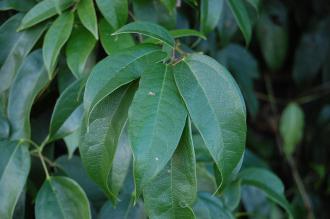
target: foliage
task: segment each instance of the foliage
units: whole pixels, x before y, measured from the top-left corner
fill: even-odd
[[[314,152],[310,163],[318,180],[318,187],[308,188],[300,172],[309,168],[297,166],[299,153],[309,153],[312,149],[306,146],[303,151],[298,145],[305,143],[309,146],[323,143],[329,133],[330,107],[324,103],[328,100],[326,90],[329,78],[330,34],[329,3],[319,0],[314,2],[308,29],[301,25],[306,21],[303,15],[307,7],[295,7],[295,1],[225,0],[46,0],[3,0],[0,4],[0,68],[0,219],[37,218],[226,218],[244,217],[253,218],[313,218],[324,199],[321,195],[313,200],[308,191],[326,188],[329,193],[327,168]],[[311,100],[317,102],[317,116],[309,116],[306,111],[316,112]],[[299,29],[299,34],[291,36],[292,28]],[[284,80],[287,85],[278,85],[278,80]],[[323,130],[315,133],[314,126]],[[324,217],[324,213],[317,213],[318,218]],[[279,173],[284,183],[273,171]],[[291,189],[286,192],[284,184]]]

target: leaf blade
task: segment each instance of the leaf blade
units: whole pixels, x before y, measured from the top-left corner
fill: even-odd
[[[196,170],[196,163],[192,140],[190,122],[188,119],[179,144],[170,162],[160,173],[144,190],[143,195],[147,212],[150,218],[195,218],[194,214],[192,210],[192,206],[196,198],[197,191]]]
[[[87,120],[94,107],[104,98],[115,90],[121,86],[130,82],[138,78],[142,73],[147,66],[151,63],[157,62],[161,60],[165,57],[164,53],[156,46],[150,45],[139,45],[134,47],[126,49],[113,55],[106,58],[100,62],[94,67],[90,76],[87,81],[84,96],[84,107],[87,114]]]
[[[175,41],[168,31],[164,28],[154,23],[143,21],[135,21],[137,22],[130,23],[122,27],[114,33],[112,35],[122,34],[127,33],[137,33],[151,37],[160,40],[165,43],[174,48]]]
[[[228,0],[229,7],[230,7],[232,11],[238,25],[241,31],[242,32],[246,42],[248,44],[250,43],[252,34],[252,23],[250,17],[249,17],[247,9],[243,1],[232,0]]]
[[[59,8],[62,11],[72,6],[75,1],[76,0],[60,0],[56,5],[54,0],[43,0],[37,4],[31,9],[30,9],[24,17],[20,26],[17,30],[22,30],[28,28],[41,22],[57,14]]]
[[[227,70],[220,65],[214,60],[207,56],[195,54],[187,57],[183,62],[176,65],[174,74],[176,83],[188,110],[190,117],[201,135],[206,145],[222,176],[222,180],[220,190],[226,184],[231,174],[235,169],[241,159],[244,149],[246,130],[246,112],[244,102],[237,85]],[[201,113],[206,116],[200,117]]]
[[[64,218],[75,218],[90,219],[91,215],[89,203],[85,193],[77,183],[71,179],[66,177],[51,177],[45,181],[37,195],[35,209],[36,217],[37,219],[48,218],[53,219],[58,218],[60,214]]]
[[[0,179],[0,217],[6,219],[12,218],[16,204],[23,189],[27,179],[29,173],[30,167],[30,157],[27,145],[23,145],[16,141],[8,141],[0,141]],[[7,181],[11,179],[16,179],[10,182]]]
[[[137,198],[142,191],[143,187],[163,169],[172,156],[178,143],[185,124],[187,113],[178,93],[174,80],[172,70],[163,64],[155,64],[142,75],[138,91],[134,97],[132,104],[129,111],[129,122],[128,131],[132,146],[134,157],[134,172]]]
[[[92,33],[95,39],[98,40],[98,30],[96,13],[94,5],[93,0],[80,0],[80,1],[77,7],[77,12],[80,19],[85,28],[91,32],[89,33]]]
[[[96,0],[97,5],[99,9],[108,22],[116,29],[120,28],[122,26],[126,23],[128,16],[128,4],[127,0],[114,0],[110,1],[106,0]]]
[[[41,90],[45,88],[49,81],[46,70],[43,64],[42,53],[40,49],[31,53],[24,61],[19,71],[16,76],[12,86],[9,93],[8,106],[7,111],[12,130],[11,138],[17,140],[23,138],[29,139],[31,134],[30,121],[30,114],[31,108],[35,99]]]
[[[49,78],[52,78],[52,75],[56,65],[57,59],[61,49],[69,38],[70,35],[72,30],[74,20],[74,16],[73,12],[67,12],[62,14],[56,19],[47,32],[45,36],[44,42],[42,50],[43,50],[43,56],[46,69],[48,70]]]

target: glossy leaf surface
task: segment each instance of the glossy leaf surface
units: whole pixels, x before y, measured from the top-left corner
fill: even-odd
[[[60,138],[62,138],[67,135],[73,132],[74,130],[70,132],[69,133],[70,130],[65,131],[62,129],[66,122],[69,118],[77,109],[82,103],[84,81],[80,80],[77,80],[63,91],[63,92],[57,101],[55,106],[54,109],[51,120],[49,130],[50,140],[54,140]]]
[[[251,185],[256,187],[260,189],[267,194],[268,197],[275,202],[284,208],[287,212],[290,218],[293,218],[291,208],[284,195],[284,188],[283,184],[279,178],[268,170],[259,168],[248,168],[243,171],[239,174],[239,178],[241,179],[242,184]]]
[[[132,146],[134,157],[134,172],[137,197],[140,194],[144,186],[162,170],[171,158],[179,142],[186,120],[186,109],[181,99],[174,81],[173,74],[171,67],[163,64],[155,64],[145,71],[140,81],[139,88],[134,98],[129,111],[129,119],[128,128],[129,136]]]
[[[30,156],[27,144],[21,144],[17,141],[13,141],[1,140],[0,143],[0,218],[5,219],[12,219],[13,215],[16,204],[23,189],[25,185],[29,173],[30,167]]]
[[[250,18],[244,1],[240,0],[228,0],[228,3],[231,9],[239,27],[244,37],[247,44],[250,42],[252,34],[252,22]]]
[[[131,36],[127,34],[112,36],[112,32],[113,34],[115,30],[104,18],[102,19],[101,19],[99,23],[100,37],[101,43],[107,54],[109,55],[113,53],[118,52],[123,49],[125,49],[131,47],[135,45],[134,40]]]
[[[215,28],[218,23],[220,16],[219,10],[220,11],[221,11],[223,3],[222,4],[223,0],[202,0],[200,5],[201,9],[200,21],[201,25],[201,30],[204,34],[208,34],[210,32]]]
[[[84,27],[92,33],[95,39],[98,39],[98,30],[96,13],[94,5],[93,0],[80,0],[77,7],[77,12],[80,19]]]
[[[89,203],[85,193],[77,183],[71,179],[66,177],[61,177],[57,176],[46,179],[38,193],[36,200],[35,211],[36,215],[36,219],[42,219],[47,218],[51,219],[68,218],[73,218],[90,219],[91,215]]]
[[[228,71],[213,59],[203,55],[196,55],[187,56],[181,63],[176,65],[174,70],[175,80],[181,94],[185,103],[192,121],[200,133],[209,151],[221,174],[222,180],[221,187],[224,186],[240,160],[245,146],[246,118],[245,105],[238,87],[236,83]]]
[[[49,82],[46,70],[43,63],[41,50],[36,50],[28,56],[24,61],[14,81],[9,93],[8,107],[7,111],[9,120],[11,125],[11,138],[14,139],[26,138],[29,139],[31,131],[30,130],[30,112],[35,99],[40,92],[44,89]]]
[[[120,28],[122,26],[126,23],[128,16],[128,1],[126,0],[110,0],[112,1],[106,0],[96,0],[99,9],[107,21],[116,29]]]
[[[82,159],[88,173],[93,180],[101,187],[108,197],[115,201],[119,190],[118,186],[112,180],[112,175],[111,173],[113,162],[119,139],[123,131],[124,126],[127,120],[128,108],[134,95],[135,87],[133,86],[128,86],[121,88],[101,101],[92,113],[90,119],[90,125],[84,130],[79,148],[81,153]],[[115,177],[114,180],[119,179]]]
[[[130,23],[124,26],[112,34],[114,35],[128,33],[137,33],[151,37],[159,40],[167,44],[172,47],[174,47],[175,42],[173,38],[167,30],[161,26],[158,25],[154,23],[142,21],[135,21],[137,22]]]
[[[166,167],[160,172],[158,176],[147,185],[144,190],[143,195],[147,211],[150,218],[195,218],[194,214],[192,210],[192,206],[196,198],[197,189],[196,174],[196,164],[194,151],[192,143],[192,138],[191,134],[190,121],[188,121],[181,137],[178,147],[177,147],[173,156]]]
[[[85,29],[85,28],[81,26],[73,27],[73,31],[67,43],[66,52],[66,57],[68,66],[73,74],[74,74],[76,78],[81,78],[86,74],[90,72],[85,72],[86,68],[86,63],[88,59],[96,44],[96,41],[92,34]]]
[[[16,31],[21,20],[23,15],[21,14],[17,14],[8,20],[1,26],[0,33],[0,44],[1,48],[0,57],[0,66],[1,64],[0,73],[0,93],[8,89],[10,86],[19,68],[23,61],[26,56],[34,46],[45,30],[46,25],[42,24],[28,30],[21,32]]]
[[[60,0],[56,1],[52,0],[45,0],[41,1],[37,4],[30,10],[27,13],[24,17],[18,30],[22,30],[28,28],[45,20],[57,14],[58,12],[58,8],[61,12],[62,11],[68,8],[74,4],[76,0]]]
[[[96,105],[98,103],[104,98],[115,90],[121,86],[130,82],[138,78],[149,64],[162,60],[165,56],[163,52],[156,46],[150,45],[138,45],[138,46],[127,49],[112,55],[106,58],[100,62],[94,67],[90,76],[88,79],[84,95],[84,107],[86,111],[88,116]]]
[[[53,72],[55,69],[56,63],[61,49],[69,38],[72,30],[74,19],[74,14],[71,12],[66,12],[61,15],[56,19],[47,32],[45,36],[43,48],[43,52],[44,62],[50,78],[52,78]]]

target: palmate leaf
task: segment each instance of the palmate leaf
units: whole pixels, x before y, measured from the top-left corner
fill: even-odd
[[[21,32],[17,32],[16,30],[23,16],[22,14],[17,14],[9,19],[1,26],[0,33],[0,45],[1,49],[0,54],[0,82],[0,93],[8,89],[18,70],[23,61],[26,56],[34,46],[41,36],[46,29],[47,25],[41,24],[35,27],[25,31]]]
[[[31,130],[30,125],[30,112],[34,101],[37,96],[46,86],[49,82],[46,69],[43,64],[42,53],[40,49],[27,56],[22,65],[14,80],[9,93],[8,106],[7,110],[8,116],[11,126],[11,138],[17,140],[23,138],[29,139]]]
[[[77,0],[56,0],[58,1],[50,0],[45,0],[41,1],[37,4],[30,10],[27,13],[24,17],[18,30],[22,30],[28,28],[41,22],[57,14],[59,10],[62,11],[68,8],[73,5],[76,1]]]
[[[160,61],[166,57],[165,53],[161,51],[158,46],[142,44],[137,46],[129,48],[115,54],[111,55],[100,62],[94,67],[87,81],[84,96],[84,107],[86,112],[87,120],[89,119],[90,114],[95,106],[104,98],[121,86],[130,82],[138,78],[149,64]]]
[[[196,174],[196,163],[191,133],[190,120],[188,119],[179,144],[172,158],[167,165],[159,174],[159,175],[146,186],[143,193],[147,213],[151,219],[152,218],[195,218],[195,216],[192,210],[192,206],[196,198],[197,189]]]
[[[48,178],[43,184],[41,188],[38,192],[36,200],[35,209],[36,219],[42,219],[47,218],[51,219],[66,218],[71,218],[90,219],[91,215],[89,203],[86,195],[79,185],[70,178],[57,176]]]
[[[170,33],[164,28],[154,23],[142,21],[138,21],[136,22],[130,23],[124,26],[118,30],[114,33],[111,35],[115,35],[127,33],[137,33],[148,36],[149,37],[157,39],[165,43],[171,47],[174,48],[175,41],[174,40]]]
[[[92,113],[90,119],[90,124],[82,132],[81,142],[79,146],[82,159],[89,175],[103,190],[112,201],[116,201],[120,185],[118,174],[114,173],[111,172],[114,159],[119,139],[122,134],[127,118],[128,109],[137,86],[133,85],[123,87],[108,96],[100,102]],[[117,174],[114,178],[112,174]],[[112,181],[112,177],[116,181],[117,182]]]
[[[234,80],[228,71],[213,59],[207,56],[194,54],[187,57],[181,62],[175,66],[174,71],[175,80],[181,94],[185,103],[192,121],[201,135],[210,153],[220,172],[222,180],[220,188],[223,188],[232,173],[238,165],[241,159],[244,150],[246,130],[246,112],[244,102],[238,87]]]
[[[180,97],[174,81],[172,68],[163,64],[155,64],[143,73],[140,81],[139,88],[135,95],[129,111],[129,117],[128,130],[129,136],[132,146],[134,157],[134,173],[136,189],[136,198],[140,195],[144,186],[162,170],[171,158],[178,144],[185,124],[187,113],[184,105]]]
[[[30,157],[27,144],[21,144],[17,141],[13,141],[1,140],[0,143],[0,219],[12,219],[13,215],[16,204],[23,189],[30,170]]]

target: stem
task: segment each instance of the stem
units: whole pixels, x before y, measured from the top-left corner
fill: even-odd
[[[46,165],[45,162],[44,158],[40,149],[38,152],[38,155],[41,161],[44,171],[46,175],[46,179],[50,179],[50,176]]]
[[[308,213],[307,218],[310,219],[315,219],[311,202],[309,198],[301,177],[295,164],[294,160],[291,155],[286,155],[285,157],[289,164],[290,170],[293,176],[293,178],[300,194],[302,197],[304,204],[305,207]],[[265,75],[265,82],[267,91],[271,106],[271,108],[275,118],[278,118],[278,112],[276,104],[275,96],[274,95],[271,81],[268,75]],[[275,133],[276,145],[277,145],[281,155],[283,156],[284,154],[282,147],[281,140],[280,135],[279,137],[278,131],[275,131]],[[278,130],[278,125],[277,126],[275,130]],[[278,124],[277,120],[276,124]]]
[[[287,155],[286,158],[289,164],[291,171],[293,175],[294,180],[297,186],[298,190],[302,197],[304,205],[307,210],[308,215],[307,216],[308,219],[315,219],[315,217],[313,213],[313,209],[312,204],[309,198],[306,190],[304,186],[303,181],[299,173],[294,160],[291,155]]]
[[[20,142],[25,143],[23,142],[31,144],[33,146],[37,149],[39,148],[38,144],[37,144],[33,141],[29,139],[20,139]]]

